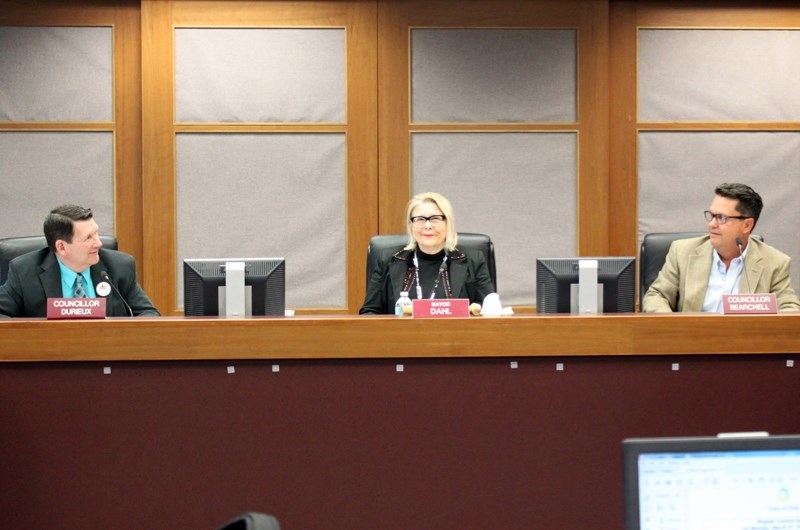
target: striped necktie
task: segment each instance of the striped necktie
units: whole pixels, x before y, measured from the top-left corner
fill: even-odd
[[[86,298],[86,292],[84,291],[82,279],[83,280],[81,273],[76,276],[74,291],[74,298]]]

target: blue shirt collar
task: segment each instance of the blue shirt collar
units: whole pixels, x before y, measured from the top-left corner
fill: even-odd
[[[75,280],[78,275],[75,271],[64,265],[60,259],[56,257],[60,269],[61,279],[62,295],[66,298],[70,298],[74,296],[74,288]],[[88,297],[94,297],[95,293],[91,275],[91,269],[88,268],[81,273],[83,280],[84,289]]]

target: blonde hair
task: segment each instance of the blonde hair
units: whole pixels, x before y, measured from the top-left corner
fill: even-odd
[[[413,196],[409,201],[406,207],[405,219],[408,238],[408,243],[405,248],[407,250],[416,250],[417,244],[413,234],[413,227],[410,218],[414,210],[422,204],[427,202],[435,204],[446,218],[446,229],[445,250],[452,251],[456,248],[457,242],[457,234],[455,224],[453,209],[451,204],[443,195],[433,192],[425,192]]]

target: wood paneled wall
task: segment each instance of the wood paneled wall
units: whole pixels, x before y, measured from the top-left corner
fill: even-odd
[[[116,235],[121,249],[139,257],[137,264],[141,273],[141,258],[143,254],[142,211],[142,127],[140,8],[138,0],[92,1],[69,2],[62,0],[43,0],[31,3],[22,0],[4,1],[0,3],[0,25],[106,26],[113,27],[114,97],[113,121],[109,123],[37,123],[33,122],[15,123],[0,123],[0,130],[61,131],[74,131],[89,130],[110,131],[114,133],[115,219]],[[0,175],[0,178],[13,178],[13,175]],[[59,202],[54,198],[53,207]],[[40,212],[43,219],[47,212]]]
[[[637,32],[639,28],[696,28],[797,29],[800,25],[800,7],[796,2],[774,1],[757,3],[744,1],[672,2],[620,0],[611,2],[610,19],[610,55],[612,59],[609,70],[609,209],[611,214],[608,218],[610,238],[608,250],[611,255],[634,255],[638,253],[637,225],[639,217],[637,209],[637,136],[640,131],[800,131],[800,123],[790,122],[775,123],[763,122],[704,122],[654,123],[640,122],[637,116]],[[708,189],[709,198],[713,192]]]
[[[347,308],[342,310],[318,310],[323,313],[343,313],[357,310],[363,300],[365,267],[364,251],[377,226],[377,174],[376,36],[377,3],[371,2],[257,2],[250,1],[186,2],[168,2],[144,0],[142,4],[143,35],[144,145],[144,230],[147,243],[144,254],[144,270],[147,290],[163,314],[177,314],[175,273],[176,239],[175,134],[182,132],[236,133],[241,132],[344,132],[347,140]],[[347,74],[347,118],[345,124],[179,124],[175,122],[173,36],[175,27],[344,27],[346,32]]]
[[[447,0],[434,2],[415,0],[397,2],[387,1],[379,2],[379,132],[380,228],[382,232],[404,231],[401,221],[404,207],[411,189],[409,163],[411,133],[425,131],[464,131],[475,132],[512,131],[577,131],[579,139],[578,172],[579,251],[584,255],[606,254],[608,245],[607,217],[608,167],[608,84],[607,79],[608,57],[608,3],[592,1],[542,1],[504,0],[496,2]],[[577,28],[579,33],[578,52],[578,120],[574,123],[491,123],[413,124],[410,119],[409,31],[410,27],[498,27]]]
[[[399,231],[399,212],[409,195],[410,142],[408,48],[409,26],[550,27],[579,27],[578,122],[566,124],[525,124],[511,128],[579,131],[578,179],[579,252],[584,255],[635,255],[637,251],[637,203],[636,134],[641,129],[668,129],[677,125],[637,123],[636,113],[636,33],[639,26],[678,27],[798,27],[800,9],[787,2],[639,2],[631,0],[540,0],[456,1],[386,0],[327,2],[230,1],[225,2],[93,0],[28,2],[0,0],[0,24],[114,25],[115,120],[107,126],[115,132],[116,226],[121,248],[137,256],[143,285],[164,314],[175,314],[175,150],[172,30],[176,24],[274,24],[299,25],[311,20],[347,26],[352,64],[371,65],[348,72],[348,150],[347,307],[342,312],[356,312],[363,299],[364,253],[370,234]],[[76,124],[25,124],[0,124],[0,129],[72,129]],[[696,124],[702,130],[752,130],[755,124]],[[797,124],[758,124],[760,130],[797,130]],[[499,130],[496,124],[466,127],[471,130]]]

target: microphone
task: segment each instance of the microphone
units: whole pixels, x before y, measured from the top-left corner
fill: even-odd
[[[446,267],[447,261],[449,257],[449,252],[446,251],[446,253],[441,266],[440,267],[440,274],[443,274],[445,291],[446,298],[452,298],[452,291],[450,283],[449,275],[447,272]]]
[[[749,293],[754,293],[750,285],[749,278],[745,266],[745,258],[743,255],[743,242],[741,237],[737,237],[736,242],[742,261],[742,270],[745,277],[746,283]]]
[[[103,269],[100,273],[101,278],[109,284],[115,293],[119,296],[126,308],[130,316],[133,317],[134,315],[132,309],[116,286],[110,279],[108,273]]]

